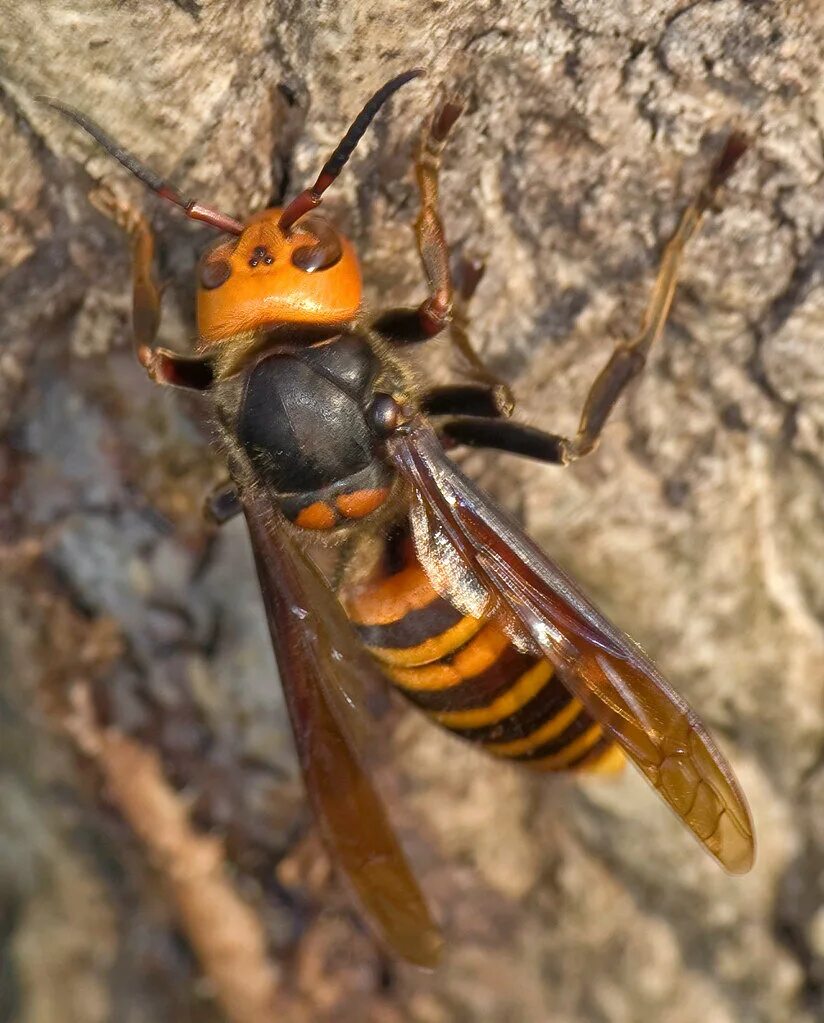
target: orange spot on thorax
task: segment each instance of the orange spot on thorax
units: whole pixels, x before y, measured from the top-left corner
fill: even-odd
[[[364,489],[348,494],[339,495],[336,500],[337,509],[346,517],[352,519],[360,519],[374,511],[384,503],[388,495],[388,488],[376,488],[374,489]]]
[[[337,517],[333,508],[325,502],[317,501],[301,510],[295,518],[295,524],[302,528],[313,530],[324,530],[333,528],[337,522]]]

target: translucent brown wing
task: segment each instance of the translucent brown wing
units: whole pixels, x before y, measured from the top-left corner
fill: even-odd
[[[753,827],[747,803],[733,772],[692,709],[668,684],[641,650],[598,612],[575,586],[508,516],[466,478],[445,455],[432,429],[422,422],[389,440],[388,453],[413,490],[411,518],[418,554],[434,586],[465,613],[496,618],[519,645],[541,652],[553,663],[561,681],[610,734],[711,855],[730,873],[744,873],[752,867],[755,850]]]
[[[244,505],[268,621],[306,787],[325,842],[351,884],[358,901],[385,944],[402,957],[418,965],[434,966],[443,941],[378,797],[358,758],[354,737],[358,730],[358,695],[363,677],[376,670],[354,636],[342,609],[316,567],[297,546],[277,518],[264,494],[244,497]]]

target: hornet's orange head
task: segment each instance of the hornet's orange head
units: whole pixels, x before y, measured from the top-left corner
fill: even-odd
[[[274,207],[248,218],[239,237],[220,242],[205,253],[198,267],[197,313],[200,353],[213,353],[226,376],[230,368],[223,363],[245,362],[250,348],[255,349],[267,338],[312,342],[329,337],[354,320],[361,305],[362,287],[358,261],[351,243],[318,213],[306,213],[284,232],[281,223],[285,211]]]
[[[310,343],[331,337],[355,318],[361,303],[361,280],[357,259],[350,243],[325,219],[313,212],[321,202],[324,191],[334,182],[381,106],[404,84],[424,72],[414,68],[389,79],[367,102],[322,168],[314,184],[297,195],[282,209],[270,208],[242,222],[194,199],[189,199],[113,140],[86,115],[54,99],[46,101],[78,124],[155,193],[183,208],[188,216],[236,237],[213,246],[200,260],[197,308],[200,354],[212,362],[214,379],[226,378],[249,364],[268,343]]]

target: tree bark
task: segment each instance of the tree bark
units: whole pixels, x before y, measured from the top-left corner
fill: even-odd
[[[789,4],[735,0],[556,0],[300,3],[296,0],[0,3],[0,494],[0,1023],[167,1023],[274,1019],[587,1023],[647,1019],[670,1023],[811,1023],[824,1017],[824,275],[824,15],[816,0]],[[441,89],[459,89],[468,101],[443,160],[442,215],[456,251],[485,257],[488,269],[472,306],[472,339],[514,389],[522,418],[558,433],[573,433],[587,388],[616,342],[636,330],[661,248],[731,125],[746,131],[753,144],[689,249],[669,328],[591,457],[563,471],[476,452],[466,463],[618,623],[636,637],[719,737],[748,793],[759,833],[759,862],[745,879],[722,876],[631,771],[618,782],[573,783],[504,769],[399,708],[378,773],[389,806],[448,937],[444,965],[430,976],[387,961],[358,923],[316,842],[304,803],[243,527],[233,522],[215,538],[200,516],[202,496],[221,471],[198,400],[153,389],[129,350],[129,246],[86,200],[98,180],[141,204],[158,232],[164,295],[163,343],[184,352],[193,336],[194,259],[213,235],[144,191],[79,131],[35,99],[50,94],[82,110],[184,192],[240,217],[307,186],[363,101],[391,74],[420,64],[428,75],[393,98],[324,202],[359,251],[371,306],[421,301],[423,287],[410,226],[418,210],[410,159],[420,124]],[[446,349],[436,341],[421,359],[423,372],[445,373]]]

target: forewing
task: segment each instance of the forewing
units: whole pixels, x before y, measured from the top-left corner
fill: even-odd
[[[350,882],[358,900],[385,943],[399,955],[418,965],[434,966],[443,942],[378,796],[358,758],[354,737],[360,711],[355,694],[361,683],[357,673],[375,670],[357,643],[342,608],[311,561],[302,552],[273,513],[265,496],[253,495],[243,500],[266,612],[305,783],[325,842]]]
[[[724,868],[735,874],[750,870],[755,850],[752,822],[746,800],[730,767],[691,708],[667,683],[643,652],[599,613],[564,573],[536,546],[510,518],[464,476],[445,455],[432,429],[421,423],[408,433],[391,438],[388,448],[390,456],[413,490],[411,518],[418,554],[436,589],[467,613],[496,618],[518,644],[541,652],[554,664],[559,678],[613,737],[668,804]]]

